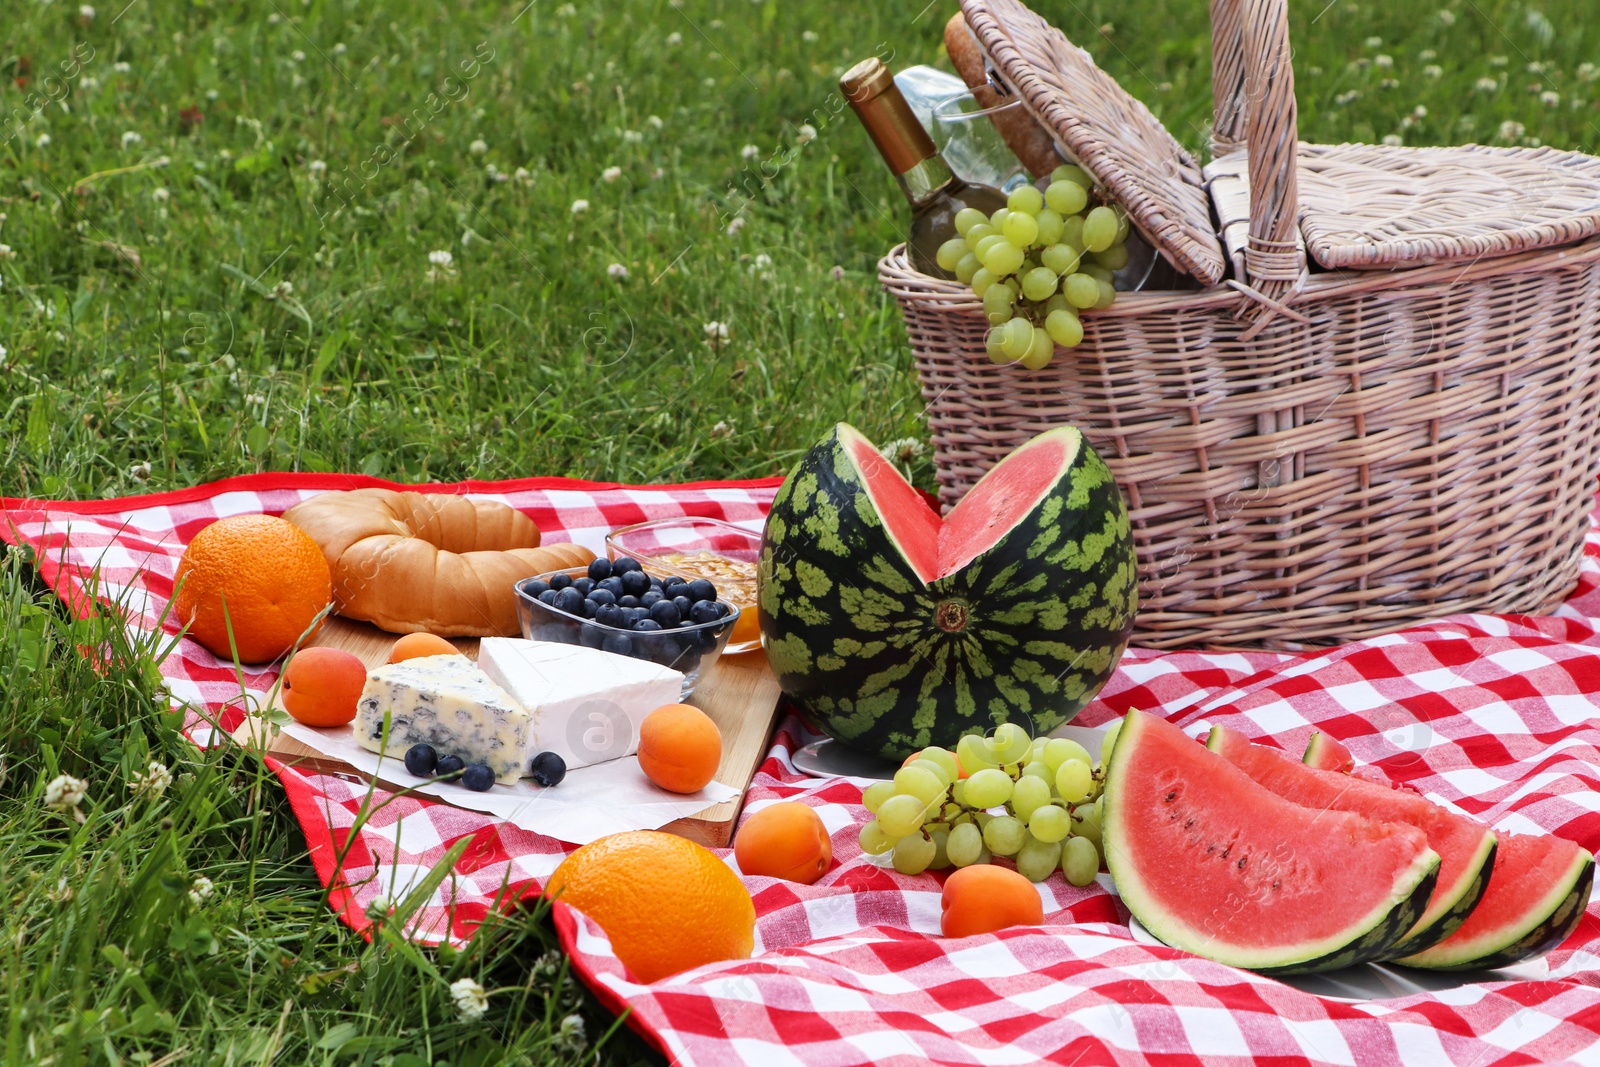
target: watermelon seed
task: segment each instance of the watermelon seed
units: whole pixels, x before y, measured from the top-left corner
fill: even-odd
[[[1225,859],[1228,858],[1231,851],[1231,844],[1224,847],[1220,856]]]
[[[1237,864],[1237,868],[1241,870],[1245,868],[1247,861],[1247,857],[1241,857]]]
[[[1165,801],[1169,803],[1175,799],[1177,795],[1177,791],[1171,791],[1165,796]]]
[[[968,622],[968,608],[966,604],[958,600],[946,600],[941,602],[936,606],[935,623],[940,629],[952,633],[958,633],[964,631]]]

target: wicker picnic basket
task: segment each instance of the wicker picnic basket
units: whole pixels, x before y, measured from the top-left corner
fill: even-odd
[[[916,273],[899,246],[880,262],[880,278],[904,311],[924,394],[942,500],[952,504],[996,461],[1040,430],[1067,422],[1081,427],[1116,475],[1132,516],[1140,568],[1141,607],[1135,641],[1146,646],[1297,647],[1354,639],[1455,612],[1540,613],[1555,607],[1575,583],[1600,460],[1600,237],[1600,159],[1546,149],[1319,146],[1299,144],[1285,0],[1213,0],[1215,161],[1203,171],[1152,115],[1055,29],[1016,0],[962,0],[963,13],[994,74],[1127,211],[1136,227],[1174,266],[1200,280],[1202,289],[1123,293],[1111,309],[1084,315],[1085,340],[1039,372],[991,364],[983,350],[987,324],[970,288]]]

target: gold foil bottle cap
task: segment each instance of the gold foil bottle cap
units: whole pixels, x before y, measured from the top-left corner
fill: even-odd
[[[855,111],[888,165],[897,176],[903,174],[937,153],[937,149],[896,85],[890,70],[876,57],[860,61],[842,75],[839,82],[841,90]]]
[[[861,106],[894,86],[893,75],[876,56],[858,62],[840,77],[840,88],[853,106]]]

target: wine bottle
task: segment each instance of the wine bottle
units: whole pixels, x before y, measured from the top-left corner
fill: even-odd
[[[869,58],[848,69],[840,79],[841,90],[861,121],[895,177],[912,208],[912,221],[907,243],[911,264],[920,272],[947,280],[954,276],[937,265],[936,252],[942,243],[959,235],[954,223],[956,213],[969,206],[989,215],[1006,205],[1006,194],[991,186],[970,184],[958,178],[939,153],[926,130],[921,126],[886,66],[876,58]]]

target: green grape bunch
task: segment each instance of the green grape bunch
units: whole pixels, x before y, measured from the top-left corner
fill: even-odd
[[[960,738],[955,753],[935,746],[923,750],[901,767],[892,780],[874,783],[863,791],[863,804],[874,817],[859,832],[860,847],[871,856],[889,855],[894,870],[907,875],[1007,858],[1028,879],[1041,883],[1059,869],[1070,883],[1080,887],[1092,884],[1101,867],[1102,768],[1116,734],[1107,735],[1098,765],[1079,743],[1063,738],[1030,738],[1021,726],[1009,722],[996,728],[991,737],[971,733]]]
[[[937,264],[973,288],[991,325],[985,348],[995,363],[1018,363],[1032,371],[1049,364],[1056,345],[1073,348],[1083,340],[1080,311],[1110,307],[1115,298],[1112,273],[1126,265],[1130,256],[1125,243],[1130,231],[1127,215],[1118,207],[1093,201],[1099,198],[1089,174],[1076,165],[1056,167],[1044,192],[1029,184],[1012,191],[1005,206],[989,216],[970,206],[957,213],[954,221],[958,234],[937,249]]]

